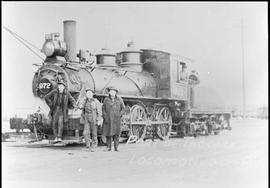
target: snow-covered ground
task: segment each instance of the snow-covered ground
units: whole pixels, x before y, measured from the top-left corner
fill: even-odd
[[[234,119],[231,123],[232,127],[232,131],[224,131],[218,135],[213,135],[206,137],[178,139],[171,139],[165,142],[159,141],[154,142],[149,141],[140,144],[120,145],[121,152],[103,152],[104,147],[99,147],[96,152],[92,153],[86,152],[83,146],[55,147],[50,147],[40,144],[29,144],[14,142],[2,142],[2,179],[4,188],[41,187],[135,187],[217,187],[235,187],[240,188],[252,187],[256,188],[267,187],[268,157],[268,121],[255,119],[238,120]]]

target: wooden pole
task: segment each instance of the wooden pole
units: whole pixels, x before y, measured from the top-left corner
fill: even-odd
[[[244,37],[243,22],[243,18],[241,18],[241,40],[242,56],[242,96],[243,94],[242,98],[243,102],[242,100],[243,105],[242,103],[243,113],[243,118],[247,117],[246,116],[246,107],[245,92],[245,73],[244,58]]]

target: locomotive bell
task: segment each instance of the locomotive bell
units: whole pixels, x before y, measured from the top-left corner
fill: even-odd
[[[66,43],[62,41],[61,42],[59,38],[60,34],[58,33],[53,33],[51,34],[46,34],[45,37],[45,43],[44,43],[41,51],[46,55],[46,57],[60,56],[64,57],[67,51]]]

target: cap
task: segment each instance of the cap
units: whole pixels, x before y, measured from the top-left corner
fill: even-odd
[[[91,91],[94,93],[94,90],[92,88],[88,88],[85,90],[86,92],[90,90]]]
[[[107,86],[107,91],[114,90],[117,92],[118,92],[118,88],[117,90],[116,87],[112,86],[108,87]]]
[[[62,80],[61,79],[58,83],[58,85],[62,85],[66,86],[65,82]]]

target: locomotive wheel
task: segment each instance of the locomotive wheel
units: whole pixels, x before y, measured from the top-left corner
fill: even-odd
[[[170,111],[168,107],[164,107],[159,110],[158,119],[160,121],[169,121],[169,124],[162,124],[158,126],[157,130],[157,134],[162,138],[165,140],[169,138],[171,132],[172,122],[172,116]]]
[[[130,112],[131,110],[129,106],[126,106],[125,109],[125,113],[122,115],[121,120],[121,133],[124,131],[129,131],[130,116]]]
[[[154,120],[158,120],[159,115],[161,108],[160,107],[156,107],[152,115],[152,119]]]
[[[146,128],[147,115],[145,108],[142,106],[137,104],[133,106],[132,105],[130,116],[130,124],[131,134],[135,136],[137,136],[138,140],[143,140],[145,136]],[[141,121],[141,125],[140,123]]]

